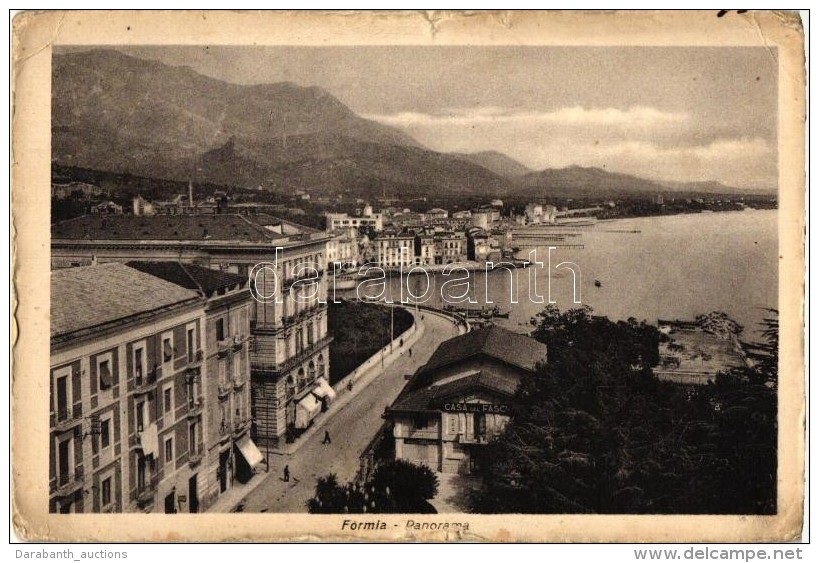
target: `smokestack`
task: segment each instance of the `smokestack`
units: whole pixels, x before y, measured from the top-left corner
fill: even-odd
[[[193,208],[193,190],[192,181],[189,180],[189,207]]]

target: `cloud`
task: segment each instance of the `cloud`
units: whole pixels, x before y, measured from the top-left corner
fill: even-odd
[[[665,111],[649,106],[634,106],[627,109],[605,108],[563,107],[549,112],[521,111],[489,106],[478,108],[448,108],[435,113],[405,112],[388,115],[371,115],[367,117],[403,129],[431,149],[443,152],[472,152],[497,149],[535,169],[574,165],[604,167],[608,170],[632,174],[651,179],[688,182],[699,181],[719,181],[727,185],[757,189],[775,187],[777,179],[776,141],[757,135],[743,137],[730,122],[706,122],[685,113]]]
[[[688,119],[688,115],[683,113],[667,112],[651,107],[636,106],[623,110],[615,108],[585,108],[581,106],[565,107],[550,111],[517,111],[493,106],[474,108],[449,108],[440,113],[402,112],[391,114],[369,114],[364,117],[390,125],[402,127],[425,127],[447,125],[460,126],[492,123],[496,124],[511,123],[545,123],[569,125],[575,124],[586,125],[590,124],[619,126],[681,123]]]

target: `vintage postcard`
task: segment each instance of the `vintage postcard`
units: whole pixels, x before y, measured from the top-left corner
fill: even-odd
[[[79,12],[26,12],[15,17],[13,36],[13,193],[15,336],[13,351],[13,519],[21,538],[59,541],[361,541],[734,542],[788,540],[801,535],[804,493],[805,403],[804,389],[805,81],[803,33],[798,15],[773,12]]]

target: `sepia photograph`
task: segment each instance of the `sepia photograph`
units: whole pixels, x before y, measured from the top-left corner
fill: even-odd
[[[15,500],[29,516],[95,537],[68,514],[190,518],[180,539],[219,539],[218,523],[254,516],[252,521],[282,523],[275,533],[231,537],[296,539],[281,515],[324,537],[491,540],[479,529],[484,515],[508,540],[549,540],[533,519],[517,534],[507,518],[595,515],[697,518],[700,528],[664,532],[665,541],[709,537],[707,516],[743,517],[749,539],[801,533],[803,451],[803,102],[783,111],[783,83],[801,79],[775,41],[214,41],[111,33],[89,41],[70,31],[48,48],[38,94],[47,152],[38,160],[39,285],[48,277],[42,322],[17,319],[21,333],[36,328],[44,370],[13,375],[36,387],[43,408],[32,411],[15,389],[15,419],[37,417],[34,500],[16,481]],[[800,21],[776,20],[771,13],[688,13],[688,21],[765,19],[802,50]],[[144,33],[147,13],[130,22],[127,11],[115,19]],[[549,13],[518,13],[508,17],[548,19]],[[197,533],[197,523],[209,519],[210,534]],[[102,14],[67,14],[80,22]]]

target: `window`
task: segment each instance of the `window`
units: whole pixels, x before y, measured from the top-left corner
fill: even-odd
[[[170,384],[163,389],[163,412],[165,416],[173,416],[173,388]]]
[[[216,340],[221,341],[225,339],[224,321],[223,317],[216,320]]]
[[[134,346],[133,355],[133,363],[134,375],[138,384],[141,384],[146,370],[144,345]]]
[[[112,492],[112,478],[107,476],[101,483],[101,504],[103,508],[107,507],[111,504],[112,500],[111,494]]]
[[[111,388],[113,384],[113,379],[111,371],[111,358],[109,354],[103,358],[98,358],[97,369],[98,367],[99,386],[100,390],[106,390]]]
[[[241,356],[237,354],[233,356],[233,372],[232,376],[235,381],[241,381],[241,362],[240,364]]]
[[[196,336],[195,325],[189,325],[186,332],[187,356],[189,362],[193,362],[194,360],[196,348]]]
[[[428,426],[428,419],[426,416],[422,416],[418,415],[420,416],[416,416],[414,423],[416,429],[426,429]]]
[[[195,422],[190,424],[189,429],[189,449],[192,456],[198,453],[197,425]]]
[[[111,419],[109,414],[108,418],[100,419],[100,440],[101,448],[104,449],[111,446]]]
[[[170,437],[165,440],[164,447],[164,459],[166,463],[172,462],[174,457],[173,442],[173,437]]]
[[[172,361],[174,353],[173,346],[173,337],[172,333],[167,333],[162,336],[162,353],[163,363],[167,363]]]
[[[64,420],[68,418],[71,406],[71,368],[64,368],[56,372],[55,371],[56,379],[55,393],[57,418],[59,420]]]
[[[71,437],[58,442],[57,475],[59,484],[68,483],[73,467],[74,460],[73,441]]]
[[[145,414],[145,401],[141,401],[136,404],[136,412],[135,416],[136,420],[136,428],[137,432],[141,432],[144,430]]]

